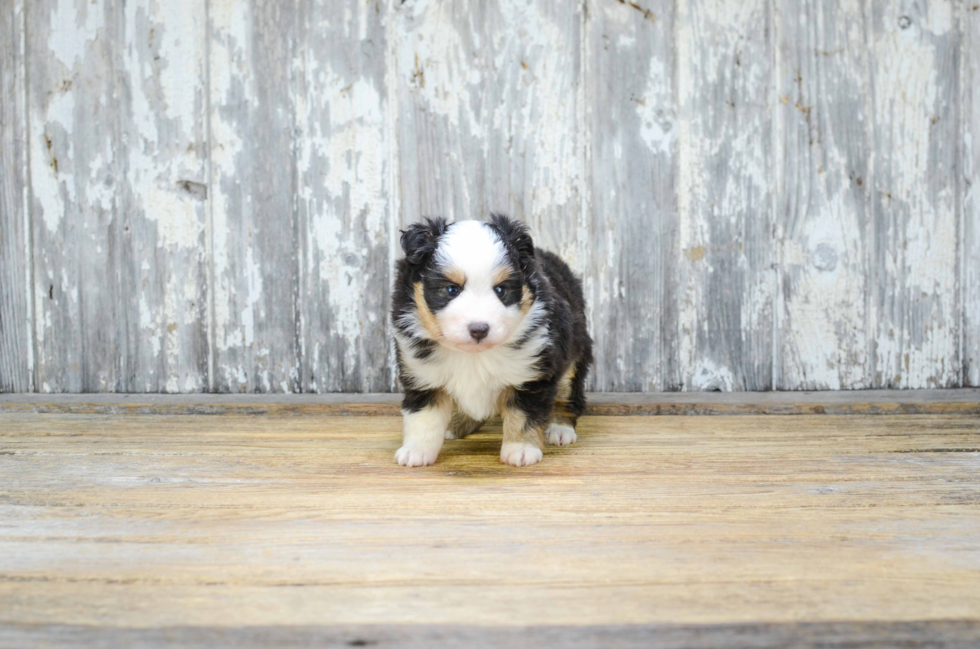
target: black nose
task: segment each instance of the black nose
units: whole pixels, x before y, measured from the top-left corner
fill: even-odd
[[[468,328],[472,338],[479,342],[489,334],[490,327],[487,323],[471,323]]]

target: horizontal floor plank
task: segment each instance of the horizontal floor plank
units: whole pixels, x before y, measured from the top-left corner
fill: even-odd
[[[146,649],[175,646],[191,649],[212,649],[216,647],[338,648],[361,647],[412,649],[495,649],[501,647],[533,647],[547,649],[688,649],[692,647],[727,649],[771,649],[775,647],[792,647],[796,649],[888,649],[923,646],[952,649],[975,649],[980,643],[980,623],[968,620],[927,620],[912,622],[860,622],[720,625],[637,625],[566,627],[545,626],[527,627],[492,627],[469,625],[367,625],[231,627],[172,627],[144,629],[95,627],[72,625],[0,625],[0,646],[25,647],[43,638],[45,647],[60,648],[92,647]]]
[[[595,416],[682,415],[729,415],[872,414],[980,414],[980,388],[936,390],[883,390],[784,392],[738,392],[594,393],[589,395],[588,414]],[[327,416],[339,415],[392,416],[399,413],[401,395],[381,393],[377,394],[86,394],[0,394],[0,413],[36,413],[162,415],[208,414]]]

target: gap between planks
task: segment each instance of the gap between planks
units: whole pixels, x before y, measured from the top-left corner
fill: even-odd
[[[980,414],[980,388],[938,390],[878,390],[856,391],[698,393],[692,392],[644,393],[594,393],[589,395],[588,416],[675,415],[793,415],[826,414],[843,415]],[[40,413],[155,415],[197,415],[394,416],[399,414],[401,395],[396,393],[369,394],[87,394],[0,394],[0,413]]]

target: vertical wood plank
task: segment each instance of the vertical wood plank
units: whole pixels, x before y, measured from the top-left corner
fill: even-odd
[[[849,389],[871,387],[873,381],[869,351],[869,318],[866,298],[869,294],[871,205],[872,95],[867,35],[868,21],[863,1],[855,0],[824,2],[782,0],[776,3],[776,156],[774,161],[780,281],[777,291],[776,389],[792,390]]]
[[[675,87],[675,61],[673,44],[674,6],[672,2],[649,0],[634,5],[607,1],[589,5],[586,61],[592,216],[589,226],[589,263],[585,278],[591,311],[592,331],[596,344],[595,389],[619,391],[656,391],[673,386],[665,376],[665,368],[676,361],[676,344],[665,336],[664,324],[676,319],[675,286],[669,279],[669,260],[677,242],[676,214],[677,111]]]
[[[0,93],[0,278],[0,392],[28,392],[33,390],[33,342],[31,308],[29,221],[27,205],[28,186],[26,138],[27,126],[25,114],[24,0],[1,0],[0,5]]]
[[[80,0],[44,0],[29,3],[28,32],[30,146],[38,355],[37,380],[42,391],[196,391],[206,387],[206,263],[203,254],[205,181],[204,8],[151,1],[91,3]]]
[[[213,201],[215,388],[219,391],[375,391],[389,388],[391,380],[386,329],[389,231],[386,115],[384,6],[380,3],[349,0],[306,0],[296,3],[261,2],[251,3],[211,2],[211,110]]]
[[[312,392],[387,392],[393,379],[388,357],[387,319],[389,284],[389,147],[391,138],[386,124],[387,96],[385,73],[387,46],[384,21],[387,9],[377,0],[300,0],[298,6],[296,44],[293,66],[296,121],[297,214],[302,260],[299,279],[302,372],[300,388]]]
[[[486,177],[481,179],[488,191],[486,209],[469,217],[486,218],[486,211],[503,212],[525,221],[534,232],[535,244],[558,254],[579,274],[585,272],[589,216],[582,204],[587,195],[587,175],[583,155],[584,137],[582,121],[584,105],[582,25],[584,2],[578,0],[556,3],[533,0],[506,0],[491,4],[480,40],[485,59],[483,128],[486,134]]]
[[[209,389],[207,308],[209,263],[206,242],[208,183],[207,169],[206,14],[204,4],[129,0],[117,8],[124,21],[119,39],[123,84],[113,91],[124,100],[118,130],[125,177],[124,203],[119,204],[132,218],[131,267],[134,272],[134,304],[130,317],[133,340],[128,343],[135,352],[133,391],[199,392]]]
[[[508,0],[500,2],[408,2],[397,7],[395,37],[399,115],[398,132],[401,224],[410,223],[424,216],[440,215],[451,219],[485,219],[490,211],[503,211],[530,224],[537,244],[560,254],[580,273],[585,267],[582,136],[578,129],[581,108],[581,3],[548,3],[525,0]]]
[[[297,189],[297,170],[293,147],[295,129],[293,59],[297,25],[295,3],[266,0],[245,3],[222,0],[209,1],[211,158],[213,275],[214,390],[221,392],[291,392],[300,390],[300,367],[298,222],[293,198]]]
[[[963,130],[961,140],[963,148],[961,158],[963,166],[959,191],[962,197],[960,272],[960,284],[962,293],[961,314],[963,321],[962,344],[963,386],[980,387],[980,2],[975,1],[965,3],[961,26],[962,39],[962,62],[960,118]]]
[[[957,123],[958,41],[953,2],[940,0],[927,2],[873,0],[872,6],[872,32],[869,36],[874,88],[874,136],[875,140],[874,193],[874,256],[873,260],[875,387],[916,388],[950,387],[959,384],[962,367],[959,356],[959,294],[957,282],[957,261],[956,177],[959,127]]]
[[[677,52],[679,107],[678,246],[670,252],[672,271],[667,280],[676,283],[676,316],[668,335],[680,348],[668,371],[667,386],[693,390],[764,390],[772,387],[774,247],[770,181],[771,123],[771,20],[769,3],[762,0],[730,1],[698,0],[679,3],[675,33]]]

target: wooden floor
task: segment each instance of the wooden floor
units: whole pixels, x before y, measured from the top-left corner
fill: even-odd
[[[499,427],[447,445],[436,466],[402,469],[391,458],[399,443],[400,419],[389,417],[198,416],[128,416],[0,413],[0,646],[157,646],[162,644],[264,646],[622,646],[916,646],[926,638],[936,646],[980,646],[980,418],[975,415],[851,416],[586,417],[581,421],[578,445],[546,451],[544,463],[524,469],[498,464]]]

